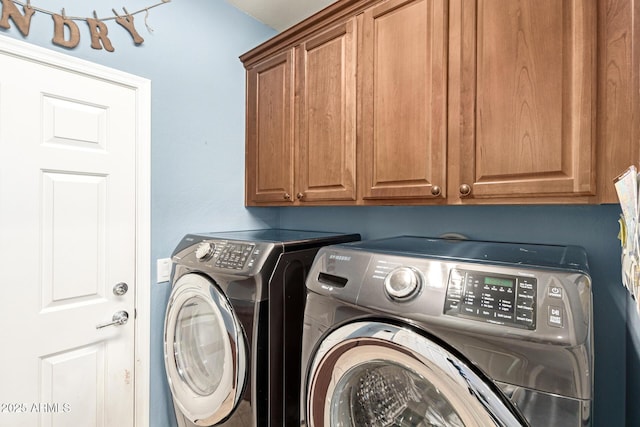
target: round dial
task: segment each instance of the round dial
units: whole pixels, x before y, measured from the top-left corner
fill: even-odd
[[[386,277],[384,281],[385,292],[392,298],[395,299],[405,300],[415,295],[420,290],[421,282],[421,277],[418,271],[409,267],[399,267],[390,272]]]
[[[206,242],[201,242],[196,249],[195,254],[196,258],[200,261],[205,261],[209,259],[210,259],[213,254],[215,246],[214,244]]]

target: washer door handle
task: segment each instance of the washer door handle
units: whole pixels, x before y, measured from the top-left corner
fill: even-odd
[[[129,316],[127,312],[122,310],[115,313],[112,317],[112,321],[107,323],[100,324],[96,326],[96,329],[100,329],[111,326],[118,326],[126,324]]]

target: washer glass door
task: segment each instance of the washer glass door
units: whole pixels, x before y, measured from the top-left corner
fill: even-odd
[[[405,366],[392,362],[377,359],[350,369],[340,380],[333,392],[331,413],[331,426],[435,426],[464,427],[461,416],[449,400],[441,393],[440,389],[422,375]]]
[[[438,426],[446,427],[479,426],[519,426],[528,425],[525,420],[500,392],[477,373],[466,363],[441,346],[413,330],[379,322],[358,322],[341,327],[328,335],[321,343],[311,362],[307,385],[307,425],[318,427],[329,425],[333,427]]]
[[[211,280],[196,274],[187,274],[179,279],[174,286],[168,304],[165,322],[165,366],[175,405],[195,425],[213,425],[227,418],[238,404],[247,380],[248,353],[244,333],[231,305],[220,289]]]

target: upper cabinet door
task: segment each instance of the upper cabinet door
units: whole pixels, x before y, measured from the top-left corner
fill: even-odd
[[[446,186],[446,159],[447,21],[447,0],[388,0],[366,10],[362,16],[362,46],[360,71],[362,78],[361,99],[362,123],[362,182],[364,199],[420,198],[444,198]]]
[[[286,203],[293,201],[293,83],[293,49],[289,49],[249,69],[247,73],[247,138],[246,161],[246,205],[264,202]]]
[[[450,165],[460,178],[450,189],[452,193],[474,198],[593,195],[595,191],[594,154],[596,67],[596,2],[580,0],[477,0],[452,0],[451,5],[450,38],[451,60],[449,141],[452,148]]]
[[[356,166],[356,50],[355,17],[321,34],[304,41],[296,50],[297,111],[298,133],[296,137],[297,156],[296,169],[296,197],[301,201],[354,201],[356,197],[355,182]]]

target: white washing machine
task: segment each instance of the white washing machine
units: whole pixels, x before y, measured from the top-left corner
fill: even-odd
[[[172,290],[166,312],[164,339],[165,368],[172,395],[177,420],[179,427],[202,426],[252,427],[259,426],[283,426],[287,418],[299,419],[300,354],[306,277],[315,255],[321,246],[359,239],[359,235],[290,230],[269,229],[218,233],[190,234],[184,237],[173,254]],[[293,367],[293,371],[285,370],[283,366]]]
[[[592,310],[591,282],[585,250],[575,247],[433,239],[417,237],[400,237],[325,247],[319,251],[307,281],[308,294],[304,317],[301,404],[305,409],[300,422],[311,427],[422,426],[553,426],[574,427],[591,425],[593,391]]]

